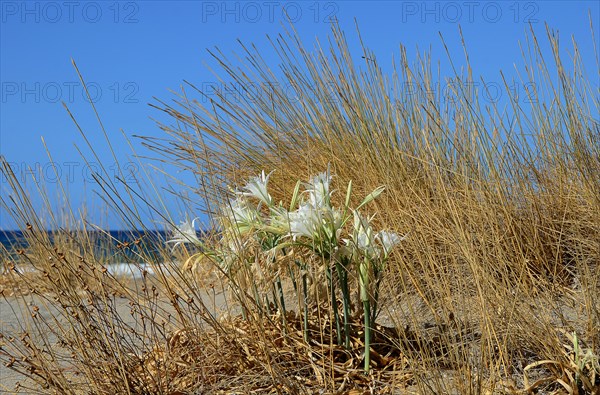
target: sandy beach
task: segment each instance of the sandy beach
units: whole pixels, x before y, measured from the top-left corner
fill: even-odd
[[[0,298],[0,333],[6,334],[22,332],[22,325],[29,321],[23,319],[26,315],[31,314],[25,309],[24,300],[31,307],[35,305],[40,308],[38,312],[41,316],[51,318],[52,314],[59,312],[43,302],[40,297],[34,296],[26,296],[24,299],[20,297],[10,297]],[[5,366],[4,364],[0,364],[0,394],[28,394],[33,392],[22,390],[16,391],[15,386],[18,382],[23,383],[27,382],[26,378]],[[131,307],[127,298],[117,298],[115,301],[116,310],[125,323],[129,325],[135,326],[135,320],[130,313]],[[203,295],[203,299],[208,309],[219,311],[224,311],[225,307],[225,297],[223,293],[207,294]],[[170,313],[174,313],[174,309],[166,302],[161,304],[161,308]]]
[[[23,318],[25,314],[29,314],[23,309],[23,301],[19,298],[12,297],[0,299],[0,332],[5,333],[19,333],[24,322]],[[25,383],[27,379],[14,371],[1,364],[0,367],[0,394],[26,394],[31,392],[22,390],[20,391],[15,391],[15,386],[18,382]],[[129,313],[130,307],[126,298],[118,299],[119,303],[116,305],[120,315],[124,318],[131,317]],[[40,307],[39,314],[43,316],[50,317],[52,312],[48,309],[44,308],[44,303],[38,303],[35,298],[26,297],[32,304]]]

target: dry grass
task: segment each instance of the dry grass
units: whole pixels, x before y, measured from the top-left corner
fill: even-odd
[[[176,123],[162,126],[168,139],[142,139],[161,159],[195,173],[199,184],[190,187],[204,203],[208,215],[216,216],[227,195],[226,185],[240,185],[262,170],[275,170],[271,183],[274,199],[289,202],[295,182],[331,166],[340,192],[351,179],[359,197],[384,183],[387,191],[369,207],[380,225],[409,235],[389,262],[381,293],[382,311],[373,348],[375,368],[370,376],[360,372],[360,336],[354,337],[351,351],[337,347],[328,302],[315,303],[311,318],[312,342],[305,343],[298,314],[290,311],[286,321],[276,314],[259,314],[256,301],[217,272],[212,274],[233,290],[227,299],[229,313],[220,318],[213,314],[216,295],[198,280],[206,275],[180,269],[187,253],[175,258],[167,248],[137,257],[149,263],[168,262],[138,282],[126,284],[103,273],[102,258],[87,254],[92,250],[83,233],[76,235],[77,242],[46,240],[30,232],[28,259],[45,273],[32,295],[55,309],[51,316],[40,317],[30,305],[21,334],[4,334],[0,359],[37,381],[37,391],[48,393],[281,393],[456,393],[461,394],[600,393],[600,275],[600,131],[596,64],[586,75],[577,52],[568,67],[558,54],[558,41],[548,32],[553,57],[549,60],[532,32],[522,50],[527,64],[519,85],[537,87],[526,93],[529,102],[513,95],[506,80],[507,109],[482,102],[481,93],[471,90],[474,71],[453,75],[452,101],[431,93],[436,82],[427,57],[410,66],[404,49],[392,75],[384,74],[372,53],[364,48],[364,65],[357,65],[341,31],[335,30],[331,52],[306,50],[293,35],[273,43],[281,57],[281,73],[269,68],[253,48],[244,48],[246,60],[240,67],[215,53],[224,78],[242,87],[262,88],[252,101],[239,100],[241,95],[225,95],[203,106],[182,92],[175,104],[161,107]],[[3,199],[24,225],[37,214],[25,204],[20,211]],[[105,182],[105,191],[117,205],[128,198]],[[130,306],[131,321],[117,307],[117,294]],[[280,88],[292,85],[303,99],[297,101]],[[122,214],[131,225],[140,223],[133,209]],[[15,184],[12,191],[25,201],[27,195]],[[402,96],[407,83],[416,88],[412,94]],[[288,298],[295,298],[290,277]],[[238,316],[240,300],[246,317]],[[575,352],[573,332],[581,351]],[[344,200],[342,191],[333,196]]]

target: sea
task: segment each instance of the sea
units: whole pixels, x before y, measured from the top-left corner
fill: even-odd
[[[94,256],[100,257],[110,272],[116,275],[129,275],[135,277],[140,277],[142,269],[151,272],[152,268],[148,263],[143,261],[140,257],[159,256],[164,249],[165,244],[171,235],[170,231],[156,230],[147,231],[143,230],[117,230],[97,231],[88,231],[87,238],[93,241]],[[2,261],[0,263],[0,273],[6,269],[6,263],[18,257],[18,250],[27,251],[32,237],[46,238],[52,242],[60,234],[61,240],[72,236],[74,241],[78,240],[76,232],[67,232],[45,231],[41,234],[16,230],[0,230],[0,240]],[[24,271],[35,269],[26,265],[19,265],[19,270]]]

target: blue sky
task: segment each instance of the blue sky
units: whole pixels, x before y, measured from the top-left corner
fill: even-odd
[[[529,22],[540,36],[545,35],[545,22],[558,31],[568,49],[572,35],[578,41],[591,77],[598,78],[589,25],[589,12],[594,20],[597,42],[599,35],[600,7],[597,1],[267,1],[2,1],[0,6],[0,79],[1,84],[0,151],[26,186],[31,189],[33,176],[43,179],[52,194],[57,184],[41,138],[45,140],[74,206],[85,205],[96,186],[91,176],[94,165],[83,162],[76,146],[89,155],[83,139],[60,102],[65,102],[109,170],[114,163],[71,61],[75,60],[86,82],[120,162],[127,163],[131,152],[122,135],[163,135],[151,118],[167,119],[147,105],[157,98],[169,101],[186,79],[199,87],[214,84],[216,79],[206,65],[215,66],[205,49],[219,47],[226,55],[240,50],[237,38],[265,49],[266,61],[276,68],[278,61],[269,50],[267,36],[281,33],[288,17],[309,48],[317,37],[325,44],[334,17],[347,32],[350,43],[358,58],[361,54],[354,26],[356,17],[364,42],[377,54],[380,65],[389,64],[402,43],[413,60],[419,51],[430,50],[434,61],[447,59],[439,35],[441,31],[452,55],[461,61],[463,52],[458,31],[461,26],[475,75],[481,75],[488,81],[501,82],[499,70],[514,76],[514,65],[521,62],[519,41],[524,42]],[[15,224],[4,211],[0,211],[0,229],[14,228]],[[174,202],[171,207],[175,216],[186,214]],[[6,194],[7,180],[2,177],[0,188]],[[181,180],[192,182],[188,175],[181,174]],[[120,226],[109,221],[107,227]]]

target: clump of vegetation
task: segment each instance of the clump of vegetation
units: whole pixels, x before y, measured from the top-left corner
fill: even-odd
[[[184,222],[176,232],[177,236],[168,242],[192,242],[203,250],[190,258],[188,262],[198,259],[202,263],[208,257],[232,280],[235,287],[247,288],[238,291],[253,294],[260,313],[270,310],[269,291],[275,296],[274,300],[285,323],[286,307],[282,278],[289,276],[297,293],[298,311],[304,311],[304,340],[309,341],[309,299],[307,283],[309,274],[321,273],[326,275],[317,279],[312,276],[312,282],[324,281],[330,298],[337,336],[337,345],[351,349],[351,277],[357,278],[360,300],[363,306],[364,325],[361,329],[364,334],[364,368],[367,373],[370,369],[371,326],[377,316],[379,289],[385,267],[393,247],[402,240],[396,233],[386,231],[374,232],[370,223],[372,219],[361,215],[359,209],[374,199],[382,192],[384,188],[377,188],[366,197],[355,210],[349,207],[352,192],[352,183],[348,184],[343,209],[332,206],[331,176],[329,171],[313,176],[305,186],[304,197],[299,193],[301,184],[298,180],[290,205],[275,204],[268,190],[268,177],[263,171],[261,175],[253,178],[221,211],[225,214],[221,219],[220,232],[222,237],[216,249],[206,244],[196,236],[192,223]],[[343,327],[337,305],[336,283],[339,284],[343,306]],[[354,220],[353,229],[346,240],[342,238],[342,231],[353,215]],[[318,263],[318,267],[308,268],[313,263]]]
[[[18,267],[20,258],[43,270],[31,292],[18,298],[5,296],[20,317],[19,327],[1,334],[0,360],[30,379],[22,384],[43,393],[282,393],[468,393],[600,393],[600,314],[600,129],[597,79],[586,75],[576,43],[568,66],[563,61],[557,37],[548,29],[551,59],[547,59],[533,31],[522,51],[527,65],[516,83],[533,89],[515,93],[512,80],[503,79],[507,108],[483,101],[467,59],[466,74],[457,72],[447,81],[436,81],[427,56],[410,65],[405,49],[390,75],[383,72],[374,53],[363,47],[361,66],[347,44],[343,32],[334,26],[332,50],[308,51],[293,34],[273,42],[282,63],[270,69],[256,51],[242,46],[247,63],[233,64],[220,53],[213,54],[238,95],[218,95],[204,106],[190,97],[198,90],[192,85],[171,104],[156,105],[175,121],[175,125],[160,124],[168,137],[162,139],[142,138],[143,145],[156,153],[157,158],[195,174],[198,182],[188,188],[211,223],[211,229],[199,236],[193,220],[176,227],[160,196],[114,183],[107,173],[95,174],[108,204],[131,229],[148,229],[139,212],[150,209],[175,229],[170,242],[122,256],[122,262],[146,263],[138,281],[123,281],[106,270],[106,259],[84,242],[86,232],[76,232],[63,242],[38,236],[43,228],[72,230],[85,220],[72,214],[42,224],[28,194],[5,164],[2,170],[12,189],[1,201],[21,226],[29,244],[20,255],[6,254],[4,268]],[[449,81],[445,97],[435,85]],[[4,275],[20,277],[13,269]]]

